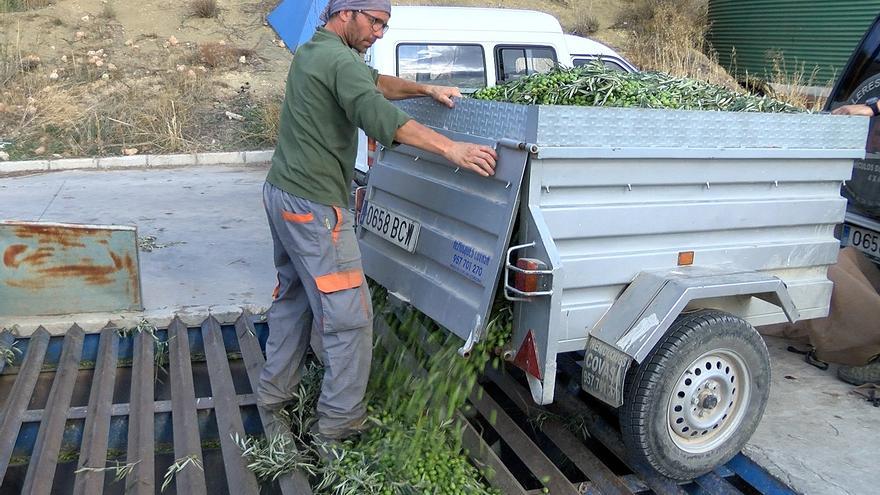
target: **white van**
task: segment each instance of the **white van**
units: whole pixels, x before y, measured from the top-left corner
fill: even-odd
[[[394,6],[390,23],[391,29],[366,52],[365,61],[381,73],[428,84],[458,86],[465,93],[534,73],[547,71],[555,65],[579,66],[599,58],[606,66],[629,72],[637,69],[611,48],[590,39],[564,34],[558,20],[549,14],[524,10],[480,8],[418,6]],[[374,149],[375,144],[360,132],[356,174],[359,183],[368,169],[368,149]]]

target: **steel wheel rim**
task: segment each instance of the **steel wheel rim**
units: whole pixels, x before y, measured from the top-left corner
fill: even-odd
[[[693,454],[711,451],[726,442],[735,432],[743,420],[752,391],[751,376],[743,358],[736,352],[730,349],[716,349],[703,354],[686,367],[678,378],[670,395],[667,408],[667,429],[673,443],[682,450]]]

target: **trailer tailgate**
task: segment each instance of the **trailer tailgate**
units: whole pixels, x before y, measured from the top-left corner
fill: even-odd
[[[472,344],[481,338],[494,297],[512,228],[528,153],[522,144],[526,138],[529,108],[511,105],[509,119],[490,123],[484,121],[487,114],[472,106],[468,112],[452,112],[431,101],[413,100],[399,103],[412,117],[454,140],[466,141],[495,147],[498,157],[495,176],[485,177],[455,167],[441,157],[404,145],[382,150],[370,172],[365,202],[361,212],[358,233],[365,273],[397,297],[410,303],[450,331]],[[454,125],[458,129],[471,129],[466,132],[452,132],[444,129]]]

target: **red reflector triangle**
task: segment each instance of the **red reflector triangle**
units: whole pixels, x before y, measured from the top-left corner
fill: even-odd
[[[536,378],[541,379],[541,370],[538,362],[536,346],[532,330],[529,330],[514,359],[513,364],[522,369]]]

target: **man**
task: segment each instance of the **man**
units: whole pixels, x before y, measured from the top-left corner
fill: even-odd
[[[423,85],[379,74],[364,63],[361,56],[388,28],[391,8],[389,0],[330,0],[322,18],[325,23],[309,42],[298,48],[288,76],[277,145],[263,193],[273,241],[278,280],[274,302],[268,314],[270,333],[266,346],[267,357],[257,394],[261,407],[275,412],[291,399],[301,378],[305,353],[310,344],[324,365],[324,378],[318,404],[317,439],[326,442],[340,441],[365,429],[366,408],[363,400],[370,370],[372,343],[372,309],[351,214],[347,208],[357,146],[357,127],[386,146],[402,142],[442,156],[454,166],[485,176],[493,175],[497,155],[491,147],[453,141],[416,122],[387,100],[429,96],[451,108],[460,93],[457,88]]]
[[[864,104],[856,104],[844,105],[836,108],[830,113],[837,115],[853,115],[873,117],[878,115],[880,111],[877,106],[877,98],[872,98]]]
[[[845,289],[856,293],[856,297],[877,299],[880,292],[880,275],[877,271],[877,267],[866,260],[862,257],[859,263],[861,270],[852,269],[844,273],[848,278],[834,281],[834,288],[835,292],[841,291],[841,281],[846,284]],[[857,386],[872,382],[880,386],[880,356],[872,356],[866,364],[851,364],[841,365],[837,370],[837,375],[841,380]],[[867,102],[837,107],[831,113],[838,115],[860,115],[864,117],[877,117],[880,113],[880,107],[877,98],[868,98]],[[876,349],[876,344],[872,346],[871,337],[877,333],[861,330],[854,335],[865,340],[859,346],[860,356],[848,358],[865,360],[864,352],[872,353],[871,349]],[[870,306],[860,307],[852,298],[837,302],[842,305],[853,305],[846,311],[842,311],[836,316],[843,319],[848,315],[857,314]],[[855,250],[848,252],[845,249],[842,253],[847,252],[847,257],[861,257]],[[842,256],[839,264],[846,268],[853,263],[841,264],[847,259]],[[832,309],[835,302],[835,293],[831,293]],[[869,139],[869,148],[871,145],[873,135]],[[874,292],[869,289],[873,282]],[[841,361],[832,357],[828,360]],[[850,341],[853,335],[849,335]]]

